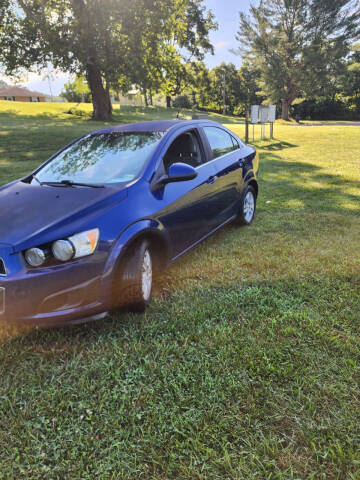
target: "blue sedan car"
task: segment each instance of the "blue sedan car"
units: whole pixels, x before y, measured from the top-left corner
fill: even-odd
[[[0,320],[42,325],[74,323],[103,317],[109,310],[122,307],[142,312],[151,300],[154,273],[165,268],[210,235],[231,221],[236,220],[241,224],[249,225],[254,217],[258,192],[258,155],[253,147],[245,145],[236,135],[219,124],[211,121],[184,121],[175,120],[142,123],[102,129],[83,136],[61,150],[29,176],[0,188]]]

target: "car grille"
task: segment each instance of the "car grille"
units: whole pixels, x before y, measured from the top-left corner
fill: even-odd
[[[0,275],[4,276],[5,274],[6,276],[6,270],[5,265],[3,259],[0,258]]]

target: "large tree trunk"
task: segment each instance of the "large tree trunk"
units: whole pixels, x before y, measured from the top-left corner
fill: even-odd
[[[197,100],[196,93],[195,91],[192,91],[192,95],[193,105],[194,108],[198,108],[198,104]]]
[[[282,99],[282,119],[286,121],[290,120],[289,119],[289,114],[290,102],[287,100],[289,99]]]
[[[87,78],[90,90],[92,95],[93,111],[92,117],[94,120],[105,121],[110,121],[112,117],[112,108],[109,90],[108,86],[104,89],[103,81],[100,72],[95,65],[87,65]]]
[[[166,96],[166,104],[167,108],[171,108],[171,98],[170,96]]]
[[[144,92],[144,96],[145,106],[147,107],[149,106],[148,99],[147,89],[145,89]]]

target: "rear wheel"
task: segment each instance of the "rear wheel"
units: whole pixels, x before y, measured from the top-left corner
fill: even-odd
[[[238,217],[238,222],[242,225],[250,225],[254,219],[256,208],[256,193],[254,188],[250,184],[245,190],[243,194],[241,199],[239,212]]]
[[[116,303],[132,311],[140,312],[144,312],[152,297],[153,273],[153,260],[149,241],[142,240],[131,247],[125,257],[121,271],[120,279],[117,279],[116,291],[118,292]]]

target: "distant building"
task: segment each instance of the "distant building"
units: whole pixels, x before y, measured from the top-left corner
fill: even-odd
[[[25,88],[19,87],[9,87],[0,89],[0,100],[16,101],[25,102],[45,102],[46,95],[42,93],[38,92],[31,91]]]

